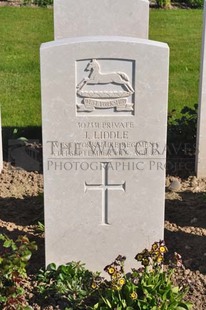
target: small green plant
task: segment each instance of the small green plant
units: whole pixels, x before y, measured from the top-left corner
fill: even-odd
[[[45,226],[42,222],[38,221],[37,227],[37,231],[43,233],[44,233],[45,229]]]
[[[25,6],[36,5],[40,7],[45,7],[54,5],[53,4],[53,0],[22,0],[22,4]]]
[[[159,8],[163,8],[166,9],[171,8],[171,0],[156,0],[157,5]]]
[[[52,6],[53,4],[53,0],[34,0],[34,4],[42,7]]]
[[[180,143],[178,142],[190,143],[191,145],[195,145],[196,140],[197,122],[197,112],[198,106],[196,103],[193,108],[192,108],[185,106],[181,111],[181,115],[183,115],[179,118],[176,118],[175,114],[176,110],[173,110],[169,113],[168,118],[168,142],[171,143]]]
[[[158,310],[188,310],[192,308],[191,304],[185,301],[185,297],[187,292],[187,283],[181,283],[179,286],[174,284],[173,277],[177,268],[184,268],[182,264],[181,256],[175,253],[175,261],[166,268],[164,265],[164,255],[168,250],[163,241],[154,242],[150,250],[145,249],[134,257],[143,266],[138,269],[132,269],[131,272],[126,274],[124,268],[126,257],[119,255],[111,264],[106,266],[104,270],[108,273],[109,280],[101,277],[99,273],[93,273],[85,269],[84,265],[80,263],[72,262],[65,265],[62,265],[57,268],[55,264],[50,264],[46,270],[41,270],[38,275],[38,284],[37,289],[40,296],[44,298],[44,303],[52,297],[62,309],[69,310],[78,310],[82,309],[99,310]]]
[[[48,297],[54,297],[55,299],[65,303],[65,309],[70,310],[75,310],[85,309],[86,298],[87,300],[91,295],[94,291],[90,285],[94,276],[93,273],[85,269],[84,265],[79,262],[72,262],[65,265],[61,265],[57,268],[55,264],[50,264],[46,270],[40,270],[38,277],[38,286],[37,288],[38,292],[41,296],[46,301]]]
[[[7,309],[13,309],[17,310],[24,309],[29,309],[25,298],[24,283],[27,277],[27,273],[26,268],[31,257],[32,251],[37,249],[35,242],[30,242],[26,236],[19,236],[16,241],[14,241],[6,236],[7,235],[0,234],[0,249],[3,248],[0,251],[0,308]]]
[[[191,8],[203,8],[204,2],[203,0],[178,0],[177,2],[185,6],[185,5]],[[174,0],[173,2],[175,2]]]
[[[183,300],[186,293],[186,288],[182,287],[174,286],[172,280],[172,276],[174,272],[174,267],[164,270],[163,268],[164,254],[168,251],[163,241],[153,243],[150,251],[146,249],[140,253],[136,255],[135,259],[141,263],[144,267],[137,269],[132,269],[131,273],[125,275],[124,266],[125,257],[119,255],[113,263],[105,267],[105,271],[110,275],[110,280],[96,281],[94,277],[92,285],[93,289],[98,291],[99,297],[98,303],[90,309],[101,310],[113,309],[124,310],[122,309],[129,310],[178,310],[191,309],[191,304],[190,304]],[[182,266],[181,257],[176,253],[176,265]]]
[[[204,201],[205,203],[206,199],[206,193],[202,193],[202,198],[201,196],[202,201]]]

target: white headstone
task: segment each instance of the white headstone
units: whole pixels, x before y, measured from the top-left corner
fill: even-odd
[[[61,40],[43,44],[41,48],[41,72],[44,164],[45,201],[46,253],[46,263],[55,262],[59,264],[74,260],[85,262],[87,267],[93,270],[101,270],[119,254],[127,255],[127,268],[133,264],[134,256],[143,248],[151,246],[153,242],[163,238],[165,177],[165,155],[168,87],[168,46],[162,43],[126,37],[83,37]]]
[[[149,1],[145,0],[78,0],[54,0],[54,27],[55,39],[61,39],[70,37],[106,35],[110,36],[126,36],[142,38],[148,38],[149,18]]]
[[[202,46],[202,50],[200,76],[199,98],[198,116],[197,131],[196,152],[196,171],[197,177],[206,177],[206,3],[204,6],[204,20],[203,27]]]
[[[2,131],[1,116],[1,108],[0,111],[0,174],[3,168],[3,151],[2,136]]]

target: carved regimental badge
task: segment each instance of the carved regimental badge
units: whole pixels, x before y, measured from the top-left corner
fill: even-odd
[[[104,110],[104,114],[108,114],[105,110],[109,110],[113,112],[130,112],[129,115],[133,114],[134,108],[134,104],[131,102],[135,91],[134,90],[132,84],[133,62],[126,61],[123,67],[128,72],[119,72],[113,69],[125,61],[104,60],[91,59],[93,60],[88,60],[77,62],[80,68],[80,72],[77,81],[76,90],[77,100],[76,104],[77,108],[77,113],[86,112],[92,112],[97,114],[97,109],[99,112]],[[82,72],[83,71],[89,72],[87,76],[80,77]],[[102,70],[101,62],[104,65]],[[128,76],[129,74],[131,78]]]

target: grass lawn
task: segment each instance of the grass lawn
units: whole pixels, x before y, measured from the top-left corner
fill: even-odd
[[[40,89],[39,51],[40,43],[53,40],[53,13],[51,9],[33,8],[21,8],[1,7],[0,10],[0,103],[2,106],[2,122],[3,126],[16,126],[20,127],[29,126],[37,126],[41,124]]]
[[[202,18],[203,10],[150,10],[150,39],[168,43],[170,50],[170,71],[169,94],[169,111],[176,109],[178,113],[182,107],[186,106],[193,107],[198,101],[198,95],[200,62],[202,31]]]
[[[3,126],[16,126],[20,127],[41,125],[40,90],[39,53],[39,47],[42,42],[52,41],[53,35],[53,11],[50,9],[34,8],[22,8],[0,7],[0,103],[2,107],[2,120]],[[198,101],[198,85],[199,75],[202,22],[202,10],[150,10],[150,39],[166,42],[169,44],[171,52],[170,65],[169,110],[175,109],[179,111],[186,105],[191,107]]]

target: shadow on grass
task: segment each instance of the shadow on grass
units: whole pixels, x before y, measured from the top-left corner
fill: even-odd
[[[27,127],[23,128],[9,127],[3,127],[2,131],[3,141],[3,157],[4,161],[8,162],[14,167],[26,170],[27,171],[37,171],[42,172],[43,165],[42,162],[42,146],[41,144],[42,140],[41,127]]]
[[[181,111],[181,116],[177,117],[175,109],[168,114],[167,142],[167,173],[176,176],[180,176],[184,178],[195,174],[195,165],[196,143],[197,121],[197,112],[198,106],[196,103],[193,108],[186,107],[185,105]]]
[[[4,160],[7,161],[8,159],[8,148],[9,140],[16,139],[23,137],[29,140],[29,139],[34,140],[38,140],[41,144],[42,140],[42,128],[39,126],[35,126],[31,127],[2,127],[2,134],[3,146],[3,150]]]

